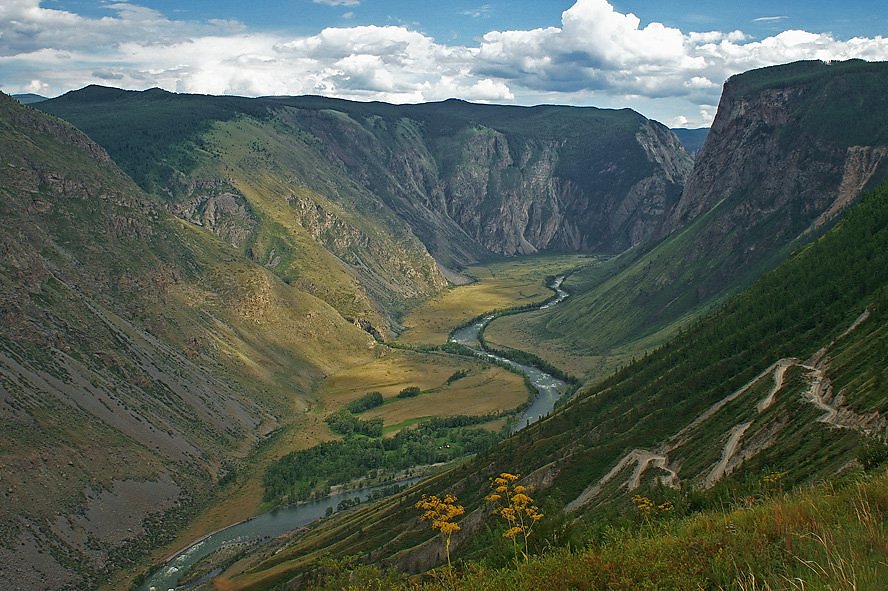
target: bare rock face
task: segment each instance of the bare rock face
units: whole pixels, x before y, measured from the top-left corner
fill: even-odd
[[[175,215],[190,222],[204,227],[235,248],[242,249],[248,245],[255,231],[258,222],[247,201],[243,196],[226,189],[223,183],[202,182],[204,183],[191,183],[186,197],[172,204],[169,210]]]
[[[654,236],[676,202],[693,162],[670,130],[629,110],[611,111],[589,108],[537,107],[491,107],[452,101],[401,108],[389,106],[372,115],[351,103],[337,101],[338,115],[307,109],[303,103],[299,122],[324,145],[326,159],[337,162],[345,171],[409,223],[412,229],[441,264],[457,266],[495,255],[519,255],[545,251],[576,251],[618,252]]]
[[[716,117],[679,202],[668,217],[661,233],[667,235],[706,213],[713,218],[696,237],[688,262],[721,257],[724,262],[701,287],[700,297],[705,297],[758,265],[776,263],[777,253],[795,240],[816,231],[832,221],[867,188],[888,176],[888,132],[884,123],[888,105],[877,89],[888,76],[887,65],[855,61],[840,63],[802,62],[758,70],[735,76],[726,83]]]

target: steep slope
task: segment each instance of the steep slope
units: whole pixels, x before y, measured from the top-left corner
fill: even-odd
[[[266,190],[255,180],[256,164],[289,193],[317,196],[315,204],[331,212],[331,203],[361,214],[364,224],[373,223],[405,241],[404,222],[443,266],[456,267],[495,255],[512,255],[546,250],[618,252],[655,234],[677,200],[692,162],[667,128],[632,111],[546,106],[529,108],[476,105],[454,100],[430,104],[397,106],[380,103],[360,103],[316,97],[276,97],[257,99],[176,95],[155,90],[138,93],[90,87],[44,103],[39,107],[70,120],[95,138],[145,189],[168,192],[178,201],[189,196],[191,183],[210,174],[230,183],[253,206],[257,203],[249,188]],[[238,145],[249,148],[249,159],[234,156]],[[312,232],[311,221],[299,217],[299,223]],[[198,147],[196,162],[185,147]],[[361,266],[349,261],[363,282]]]
[[[403,307],[438,292],[447,284],[430,256],[405,223],[379,205],[378,201],[317,154],[317,141],[295,126],[291,114],[282,109],[271,111],[263,100],[173,94],[158,89],[136,92],[91,86],[41,105],[41,108],[74,122],[107,148],[115,160],[146,190],[169,199],[168,209],[181,218],[209,229],[248,257],[272,271],[288,283],[331,303],[343,317],[375,334],[388,332]]]
[[[663,234],[672,233],[652,249],[635,249],[607,263],[572,275],[565,284],[577,294],[568,303],[519,327],[508,327],[517,334],[499,338],[535,342],[534,351],[546,358],[546,349],[583,358],[576,362],[580,369],[596,371],[610,367],[659,342],[671,332],[672,323],[692,315],[745,286],[778,263],[793,250],[821,233],[863,190],[888,177],[888,102],[882,89],[888,80],[888,64],[853,61],[838,63],[802,62],[747,72],[727,81],[718,113],[679,202],[664,225]],[[496,324],[489,335],[496,341]]]
[[[209,499],[237,461],[266,434],[305,410],[311,386],[327,372],[374,355],[374,340],[316,297],[287,285],[269,271],[239,257],[236,251],[210,234],[167,214],[161,204],[144,194],[111,160],[104,150],[68,124],[0,95],[0,386],[0,570],[20,588],[92,588],[110,572],[137,560],[144,552],[164,543]]]
[[[246,588],[261,589],[286,580],[326,550],[348,555],[368,552],[375,562],[386,561],[408,570],[428,568],[440,560],[440,542],[421,529],[412,506],[421,493],[456,493],[469,511],[453,544],[469,553],[482,550],[471,542],[484,515],[482,499],[490,476],[505,471],[527,475],[522,482],[533,486],[540,501],[563,505],[582,516],[630,504],[627,493],[639,487],[647,491],[657,479],[671,486],[706,488],[728,477],[739,480],[779,472],[788,486],[830,476],[852,464],[862,432],[884,433],[888,408],[888,234],[888,184],[865,197],[837,227],[669,344],[579,395],[562,410],[470,462],[436,478],[413,491],[338,520],[239,565]]]

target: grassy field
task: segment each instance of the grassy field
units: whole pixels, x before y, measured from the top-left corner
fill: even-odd
[[[328,378],[318,390],[318,399],[322,401],[324,414],[335,410],[371,391],[380,391],[386,400],[384,404],[361,414],[362,419],[382,417],[386,426],[408,426],[418,419],[432,416],[483,415],[514,408],[528,400],[528,392],[521,377],[498,367],[492,367],[475,360],[448,355],[397,350],[390,350],[376,360],[341,371]],[[410,386],[419,386],[423,392],[415,398],[396,398],[399,391]],[[467,370],[470,374],[447,385],[448,378],[460,370]]]
[[[535,256],[470,267],[463,271],[478,281],[468,285],[455,287],[411,311],[403,322],[406,329],[399,337],[399,341],[409,344],[441,344],[445,342],[451,330],[460,324],[487,311],[546,300],[552,293],[545,285],[545,278],[589,263],[594,259],[587,255],[564,255],[560,256]]]
[[[636,340],[602,354],[585,353],[580,347],[571,347],[559,340],[542,338],[536,330],[538,323],[545,323],[546,311],[500,317],[494,320],[485,328],[484,335],[487,344],[496,348],[510,348],[519,349],[533,354],[553,364],[570,374],[590,382],[603,378],[619,368],[629,364],[635,358],[643,356],[645,352],[653,349],[666,341],[676,332],[683,322],[676,322],[644,338]]]

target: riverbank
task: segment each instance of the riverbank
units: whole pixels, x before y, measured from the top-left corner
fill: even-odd
[[[263,539],[271,539],[299,527],[303,527],[334,512],[343,505],[350,506],[356,502],[355,498],[392,485],[388,484],[357,490],[344,490],[368,479],[360,479],[343,485],[323,499],[282,507],[207,534],[165,560],[162,568],[152,575],[142,587],[146,591],[153,586],[160,590],[175,587],[181,577],[195,564],[221,549],[234,545],[254,544]],[[477,322],[452,331],[447,343],[457,346],[461,354],[468,354],[496,364],[524,377],[537,392],[511,429],[513,433],[549,414],[557,402],[569,388],[569,384],[533,365],[520,363],[501,354],[483,350],[483,328],[493,319],[501,315],[548,308],[562,302],[570,295],[561,288],[564,276],[548,277],[547,288],[555,292],[549,298],[526,305],[508,307],[492,314],[483,315]],[[412,483],[420,479],[415,476]]]

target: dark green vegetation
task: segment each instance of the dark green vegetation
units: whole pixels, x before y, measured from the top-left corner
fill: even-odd
[[[212,97],[200,95],[181,95],[156,88],[140,92],[97,86],[89,86],[76,92],[66,94],[41,107],[45,111],[61,116],[77,125],[111,154],[115,161],[146,191],[161,195],[175,191],[181,181],[178,175],[191,173],[197,168],[201,153],[213,147],[202,141],[201,136],[210,130],[215,123],[229,121],[241,115],[263,118],[268,116],[267,107],[260,100],[237,97]],[[122,127],[120,117],[114,111],[125,112],[126,125]],[[108,110],[109,105],[115,105],[115,110]]]
[[[397,395],[398,398],[412,398],[421,395],[421,389],[417,386],[410,386],[402,389]]]
[[[552,349],[582,357],[589,376],[599,376],[664,341],[681,326],[743,288],[826,229],[867,188],[888,177],[885,145],[888,140],[888,100],[882,90],[888,80],[888,63],[840,63],[803,62],[744,73],[729,79],[704,150],[699,154],[679,202],[667,217],[660,243],[634,249],[570,276],[566,286],[577,295],[560,306],[522,322],[537,355]]]
[[[346,436],[358,434],[370,437],[381,437],[383,432],[383,419],[378,419],[362,420],[354,416],[349,409],[341,409],[324,420],[332,431],[338,434]]]
[[[321,444],[309,449],[288,454],[272,465],[264,475],[265,501],[274,504],[307,499],[311,496],[327,494],[330,486],[369,476],[383,480],[418,466],[447,462],[488,449],[502,438],[502,434],[468,426],[490,419],[483,417],[451,417],[426,421],[412,428],[402,429],[394,437],[382,439],[382,422],[379,418],[379,433],[374,435],[356,431],[346,433],[346,439]]]
[[[595,540],[607,523],[621,524],[634,509],[625,488],[675,504],[677,514],[689,514],[706,507],[729,507],[767,485],[790,487],[829,478],[855,464],[863,430],[884,434],[888,385],[888,186],[882,186],[864,197],[835,228],[731,300],[721,310],[690,326],[666,345],[592,387],[581,391],[570,404],[539,424],[531,426],[474,459],[413,489],[409,494],[319,528],[251,568],[252,589],[267,588],[302,571],[319,550],[342,556],[374,550],[375,557],[405,570],[423,570],[438,563],[436,543],[417,523],[411,505],[422,494],[453,492],[468,509],[467,525],[484,514],[482,499],[490,475],[505,471],[525,473],[524,482],[536,486],[535,498],[550,508],[552,540]],[[456,550],[470,556],[484,551],[486,540],[475,526],[465,526]],[[701,562],[695,576],[721,581],[749,574],[727,562],[722,573],[705,570],[720,562]],[[647,454],[664,458],[662,466],[675,471],[676,490],[656,482],[669,473],[643,457]],[[558,507],[566,507],[577,517],[572,534],[559,529]],[[784,562],[763,553],[752,574],[770,573]],[[666,550],[673,547],[651,534],[623,538]],[[680,556],[662,556],[665,578],[682,571]],[[693,519],[741,521],[739,514],[714,514]],[[716,561],[717,547],[701,546],[701,555]],[[712,475],[726,456],[729,477]],[[747,514],[763,520],[771,509],[766,505]],[[759,539],[750,526],[748,544]],[[860,580],[874,581],[873,574],[859,574]],[[783,359],[785,373],[777,372]]]
[[[374,392],[370,392],[358,399],[347,404],[347,409],[353,413],[357,414],[384,404],[384,400],[382,394],[375,390]]]

